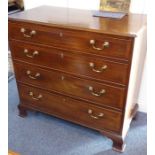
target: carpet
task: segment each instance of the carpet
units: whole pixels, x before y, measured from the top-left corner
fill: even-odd
[[[8,143],[9,149],[13,150],[20,153],[22,155],[120,155],[120,153],[117,153],[111,150],[112,141],[109,139],[103,136],[98,132],[63,120],[40,113],[30,112],[28,113],[28,117],[24,118],[19,117],[18,114],[17,105],[19,101],[15,80],[14,79],[9,82],[8,91],[9,99],[8,97],[9,103],[9,107],[8,111],[9,113],[9,117],[8,124],[9,122],[8,137],[9,135]],[[147,135],[146,133],[147,127],[147,117],[145,113],[140,113],[139,111],[138,115],[137,120],[132,122],[126,141],[127,147],[124,153],[121,153],[121,155],[147,155],[147,143],[146,139]]]
[[[8,55],[8,81],[12,80],[14,78],[14,74],[12,60],[11,55],[9,50]]]

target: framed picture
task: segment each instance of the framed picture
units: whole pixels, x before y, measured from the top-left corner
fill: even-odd
[[[128,13],[129,11],[130,5],[130,1],[132,0],[100,0],[100,11],[104,11],[117,12],[121,12]]]

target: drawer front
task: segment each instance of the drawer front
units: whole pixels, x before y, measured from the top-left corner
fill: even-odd
[[[60,28],[49,27],[41,26],[33,24],[23,23],[17,22],[19,23],[13,23],[9,22],[9,37],[13,39],[21,40],[39,43],[67,49],[71,50],[75,50],[82,51],[87,53],[94,54],[102,56],[125,59],[129,59],[131,55],[131,47],[132,45],[131,40],[120,39],[116,38],[110,37],[107,35],[92,32],[80,31],[66,29]]]
[[[101,58],[91,56],[78,53],[75,53],[57,49],[53,48],[49,48],[32,44],[25,43],[16,41],[10,41],[10,46],[12,53],[13,60],[14,59],[25,61],[31,63],[56,69],[73,74],[81,76],[88,76],[86,77],[97,79],[102,81],[103,80],[125,85],[126,85],[128,78],[128,65],[105,60]]]
[[[103,130],[105,129],[115,131],[117,132],[120,131],[121,122],[121,118],[122,114],[118,112],[97,107],[93,105],[86,102],[83,102],[67,97],[54,94],[38,89],[31,87],[30,87],[23,85],[19,85],[19,91],[22,104],[24,103],[33,106],[38,109],[45,112],[46,111],[49,113],[62,118],[65,119],[93,128],[99,130]]]
[[[87,100],[103,106],[108,106],[116,108],[122,109],[124,101],[125,92],[125,88],[111,86],[100,83],[95,82],[88,80],[80,79],[60,72],[44,70],[34,66],[18,63],[19,64],[15,63],[14,62],[17,81],[19,81],[25,83],[34,85],[38,87],[58,92],[68,95],[72,95],[75,97]]]

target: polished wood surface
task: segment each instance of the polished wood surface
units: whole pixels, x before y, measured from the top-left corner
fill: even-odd
[[[9,19],[13,21],[23,21],[33,23],[41,24],[51,26],[67,28],[79,30],[85,30],[98,32],[106,34],[110,34],[120,36],[136,36],[137,34],[144,25],[146,25],[146,15],[138,14],[130,14],[126,16],[120,20],[110,19],[112,18],[107,18],[93,17],[93,11],[87,10],[82,10],[67,8],[62,8],[47,6],[42,6],[37,8],[29,10],[28,10],[22,13],[18,13],[14,15],[9,16]]]
[[[87,78],[92,78],[96,80],[109,82],[114,83],[121,85],[127,85],[127,81],[129,66],[128,64],[121,63],[119,62],[109,61],[105,59],[99,58],[101,57],[96,57],[77,52],[71,52],[67,50],[62,50],[54,48],[49,48],[35,44],[32,44],[24,42],[14,41],[10,41],[10,46],[12,50],[12,56],[14,60],[19,60],[31,63],[42,67],[44,66],[52,69],[56,69],[61,71],[79,76],[84,76]],[[38,55],[33,55],[34,51],[38,51]],[[23,51],[27,50],[28,52],[26,53]],[[105,69],[101,69],[104,68],[105,66]]]
[[[122,114],[118,112],[110,110],[107,110],[100,107],[95,106],[86,102],[79,101],[68,97],[49,93],[40,89],[37,89],[33,87],[29,87],[24,85],[19,85],[20,95],[21,98],[23,103],[25,103],[24,106],[28,106],[29,105],[35,108],[35,107],[40,109],[42,111],[53,114],[54,115],[74,122],[78,122],[80,124],[90,127],[94,128],[94,129],[102,131],[104,129],[118,132],[120,131],[121,117]],[[28,94],[33,91],[34,97],[38,97],[36,96],[41,95],[43,97],[38,100],[34,99],[33,97]],[[88,110],[93,110],[92,114],[88,114]],[[101,117],[97,116],[101,113],[103,113],[103,117]]]
[[[52,46],[64,48],[70,50],[75,50],[82,51],[87,53],[99,55],[107,57],[115,57],[121,59],[128,59],[131,57],[132,51],[131,53],[132,42],[132,38],[128,39],[124,38],[117,38],[113,36],[113,37],[102,34],[84,31],[80,31],[61,28],[57,28],[47,27],[35,24],[19,22],[10,22],[9,25],[9,30],[13,29],[15,31],[9,31],[9,36],[16,39],[25,41],[29,41],[39,43],[45,42],[43,43]],[[27,35],[34,31],[37,33],[31,37],[25,37],[21,31],[21,27],[25,29],[25,34]],[[95,47],[103,49],[104,50],[100,50],[94,49],[90,43],[91,39],[95,41]],[[103,48],[103,44],[106,42],[110,43],[108,47]]]
[[[102,83],[98,83],[93,81],[82,79],[77,78],[60,72],[53,71],[49,71],[35,67],[29,64],[26,64],[22,63],[22,64],[14,62],[15,70],[16,74],[16,78],[18,82],[21,82],[32,85],[49,90],[50,91],[60,92],[62,94],[70,95],[79,98],[91,101],[102,106],[107,106],[116,108],[122,110],[124,104],[125,94],[125,88],[115,87]],[[32,79],[38,72],[41,75],[38,77],[35,78],[37,79]],[[31,73],[29,76],[26,71],[30,71]],[[91,86],[95,90],[89,90]],[[105,93],[99,93],[103,90],[105,90]],[[94,93],[98,95],[96,95],[92,94]]]
[[[116,20],[108,18],[93,17],[91,11],[78,10],[74,9],[50,7],[46,6],[36,8],[9,17],[9,43],[12,54],[20,100],[19,109],[20,116],[25,117],[28,110],[39,111],[77,123],[99,131],[103,134],[112,139],[113,143],[113,149],[120,152],[124,151],[125,145],[125,140],[131,121],[135,115],[138,108],[137,101],[146,50],[146,15],[130,14],[120,20]]]

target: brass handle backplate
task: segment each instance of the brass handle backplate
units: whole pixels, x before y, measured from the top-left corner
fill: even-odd
[[[93,96],[99,97],[100,96],[106,93],[106,91],[107,90],[103,89],[99,92],[98,93],[93,90],[95,89],[91,86],[89,86],[89,90]]]
[[[42,94],[40,94],[36,97],[35,97],[33,92],[31,90],[29,93],[29,96],[31,96],[31,98],[35,100],[39,100],[43,97]]]
[[[21,28],[20,31],[20,32],[24,34],[22,35],[26,38],[30,38],[34,36],[35,34],[36,36],[36,31],[34,30],[30,31],[27,35],[26,30],[25,28]]]
[[[35,51],[31,54],[30,55],[28,49],[24,49],[24,53],[25,53],[27,57],[32,58],[33,58],[38,55],[39,55],[39,52],[37,51]]]
[[[40,77],[40,73],[36,73],[35,75],[31,75],[31,71],[29,70],[27,70],[26,75],[27,73],[28,77],[35,80],[36,79],[39,77]]]
[[[90,61],[89,65],[92,69],[92,71],[99,73],[100,73],[107,69],[107,65],[103,65],[100,69],[95,69],[95,64],[91,62]]]
[[[88,112],[89,116],[93,118],[94,119],[98,119],[103,117],[104,115],[104,113],[94,114],[93,115],[93,110],[92,109],[88,109]]]
[[[91,41],[90,39],[90,43],[92,46],[92,48],[99,51],[104,50],[104,49],[109,47],[109,43],[110,42],[106,41],[103,43],[101,48],[97,47],[96,47],[95,43],[96,45],[96,41],[92,39]]]

